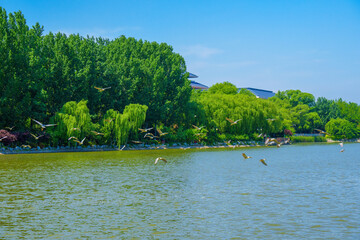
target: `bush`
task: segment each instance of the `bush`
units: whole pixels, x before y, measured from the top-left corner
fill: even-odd
[[[313,137],[315,136],[293,136],[289,138],[291,139],[291,141],[295,143],[298,142],[325,142],[327,141],[325,137],[317,136]]]
[[[1,141],[5,146],[9,146],[10,145],[14,142],[18,140],[17,139],[15,135],[10,133],[7,131],[3,129],[1,130],[0,131],[0,139],[2,139],[2,141]]]

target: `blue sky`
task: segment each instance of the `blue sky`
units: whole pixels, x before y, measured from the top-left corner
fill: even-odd
[[[75,0],[52,1],[48,0],[0,0],[0,4],[8,13],[21,10],[27,20],[28,26],[38,22],[45,27],[45,32],[79,33],[84,36],[100,36],[112,39],[122,35],[150,41],[164,42],[174,47],[174,51],[186,58],[187,70],[199,76],[198,81],[209,86],[218,82],[228,81],[239,87],[252,87],[276,91],[280,90],[295,89],[311,93],[316,97],[325,97],[329,99],[342,99],[360,104],[360,0],[276,0],[213,1],[145,0],[124,1],[90,0],[85,1]]]

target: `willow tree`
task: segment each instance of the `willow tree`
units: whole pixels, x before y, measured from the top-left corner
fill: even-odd
[[[146,114],[148,107],[145,105],[135,104],[131,104],[126,106],[124,111],[123,114],[118,113],[116,116],[115,121],[115,133],[118,146],[119,145],[124,144],[128,142],[130,135],[133,139],[137,137],[138,128],[140,128],[144,123],[146,118]]]
[[[116,119],[119,114],[119,112],[115,110],[111,109],[109,109],[104,115],[102,120],[101,121],[101,132],[104,134],[103,138],[105,143],[110,144],[112,145],[116,140],[115,131]]]
[[[66,142],[69,137],[73,136],[79,138],[87,137],[91,130],[93,125],[91,121],[89,110],[87,106],[87,101],[83,100],[79,102],[72,101],[65,103],[59,112],[55,114],[55,121],[58,125],[54,129],[52,133],[55,139],[59,140],[63,143]]]

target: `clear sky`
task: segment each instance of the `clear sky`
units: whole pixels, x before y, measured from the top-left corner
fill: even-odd
[[[296,89],[314,94],[315,97],[325,97],[329,99],[342,99],[360,104],[360,0],[354,0],[233,0],[204,1],[188,0],[135,0],[131,1],[87,0],[63,0],[59,1],[45,0],[0,0],[0,4],[8,13],[20,10],[25,15],[28,25],[32,26],[37,22],[44,26],[46,32],[78,33],[81,35],[100,36],[113,39],[121,35],[150,41],[163,42],[173,46],[174,50],[185,58],[188,71],[199,76],[198,81],[209,86],[218,82],[228,81],[239,87],[252,87],[275,91],[291,89]]]

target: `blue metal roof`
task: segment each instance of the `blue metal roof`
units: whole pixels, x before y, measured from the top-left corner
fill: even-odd
[[[189,72],[189,77],[187,78],[198,78],[198,76]]]
[[[253,93],[256,97],[265,99],[275,96],[275,93],[271,91],[267,90],[252,88],[244,88],[246,89]],[[239,90],[241,89],[240,87]]]
[[[209,87],[200,83],[199,83],[195,81],[191,81],[191,84],[190,84],[192,88],[199,89],[208,89]]]

